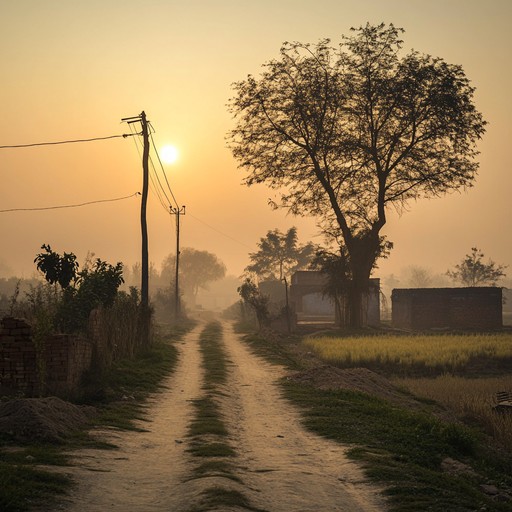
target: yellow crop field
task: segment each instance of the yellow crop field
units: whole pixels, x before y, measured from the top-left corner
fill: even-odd
[[[405,336],[385,335],[361,337],[307,337],[303,342],[308,349],[327,362],[336,365],[355,365],[374,364],[392,365],[436,367],[455,369],[463,368],[470,360],[483,358],[488,359],[505,359],[512,358],[512,333],[497,333],[493,334],[444,335],[417,335]]]

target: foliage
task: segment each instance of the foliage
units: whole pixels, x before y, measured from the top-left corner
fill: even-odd
[[[252,76],[234,85],[236,96],[230,100],[230,109],[238,122],[229,136],[231,149],[240,166],[247,171],[246,184],[264,183],[280,191],[279,205],[298,215],[312,214],[322,219],[324,231],[342,236],[348,252],[355,292],[350,299],[354,312],[353,325],[361,325],[363,319],[358,314],[363,293],[382,243],[380,232],[387,220],[386,215],[389,206],[402,212],[409,202],[418,198],[436,196],[471,185],[478,169],[476,143],[485,131],[485,122],[473,103],[474,90],[460,66],[448,64],[444,60],[413,51],[401,57],[401,30],[392,26],[366,24],[344,39],[339,48],[331,46],[328,39],[317,44],[285,43],[281,49],[281,58],[269,61],[259,79]]]
[[[209,252],[190,248],[183,248],[180,253],[180,275],[183,286],[191,290],[194,296],[195,296],[200,288],[206,289],[210,282],[215,281],[224,277],[226,272],[226,268],[223,262],[219,260],[217,256]]]
[[[246,271],[258,275],[259,279],[270,280],[282,280],[287,276],[298,270],[306,268],[314,254],[315,248],[313,244],[299,245],[298,242],[297,229],[294,226],[284,233],[277,229],[267,231],[266,236],[261,238],[258,244],[258,251],[249,255],[251,264],[246,267]]]
[[[54,318],[55,327],[67,332],[73,332],[85,329],[91,311],[98,306],[109,307],[113,305],[119,288],[123,282],[123,266],[120,261],[114,266],[98,258],[91,264],[89,254],[83,269],[79,271],[79,265],[73,253],[66,253],[62,256],[52,250],[50,245],[43,244],[41,248],[46,251],[37,255],[34,261],[37,267],[43,274],[47,282],[52,285],[58,283],[62,289],[62,293]]]
[[[86,329],[89,316],[92,310],[98,307],[111,307],[117,295],[119,286],[123,283],[122,273],[123,265],[119,262],[114,266],[97,258],[92,268],[85,268],[76,275],[75,286],[66,288],[63,292],[62,302],[57,315],[56,322],[60,329],[67,332],[73,332]]]
[[[210,283],[223,278],[226,273],[226,268],[223,262],[214,254],[207,251],[186,247],[180,251],[179,268],[179,275],[180,289],[190,302],[194,302],[199,289],[207,289]],[[174,282],[176,259],[174,255],[169,255],[164,261],[162,265],[161,280],[165,282],[165,287]]]
[[[269,297],[262,294],[255,283],[250,278],[246,278],[244,282],[237,290],[245,304],[248,304],[255,312],[258,322],[260,330],[268,325],[270,321],[270,315],[268,307],[269,305]]]
[[[475,247],[471,248],[471,254],[467,254],[461,262],[455,266],[454,270],[448,270],[447,275],[455,281],[460,283],[465,286],[495,286],[497,281],[501,278],[506,276],[504,271],[507,267],[503,265],[499,265],[490,260],[486,263],[483,262],[484,255],[482,251]]]
[[[414,288],[425,288],[431,286],[434,280],[432,274],[429,270],[425,268],[420,266],[413,265],[408,268],[409,280],[409,285]]]
[[[44,244],[40,247],[45,250],[45,253],[39,253],[34,260],[38,269],[42,272],[46,280],[51,284],[57,283],[64,289],[68,287],[75,282],[79,265],[76,260],[76,256],[72,253],[65,253],[61,256],[52,250],[50,245]]]

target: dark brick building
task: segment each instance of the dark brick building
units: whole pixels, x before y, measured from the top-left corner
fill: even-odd
[[[417,330],[439,328],[485,330],[498,329],[502,327],[502,289],[495,287],[469,287],[467,288],[436,288],[396,289],[392,290],[392,323],[394,327]]]

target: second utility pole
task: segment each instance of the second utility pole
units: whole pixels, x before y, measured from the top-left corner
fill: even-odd
[[[179,319],[180,311],[180,305],[179,282],[179,266],[180,244],[179,236],[180,234],[180,214],[185,215],[185,206],[175,208],[171,206],[170,209],[170,213],[176,215],[176,254],[175,277],[175,320]]]

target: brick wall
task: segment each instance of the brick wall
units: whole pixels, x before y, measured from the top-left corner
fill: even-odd
[[[31,327],[24,320],[7,317],[0,321],[0,386],[3,391],[20,392],[27,396],[50,395],[56,395],[64,397],[71,395],[77,390],[84,372],[90,367],[92,352],[92,344],[86,340],[73,335],[53,335],[44,341],[42,350],[40,355],[42,364],[38,364],[38,358],[37,349],[33,341]],[[44,368],[44,372],[39,371]]]
[[[38,384],[39,380],[37,370],[36,353],[31,334],[31,328],[25,321],[8,317],[2,320],[0,326],[0,387],[4,393],[8,390],[18,391],[28,396],[34,396],[38,391]]]
[[[394,327],[418,330],[438,328],[484,330],[498,329],[502,327],[502,289],[495,287],[470,287],[468,288],[451,288],[393,289],[392,294],[392,322]]]

